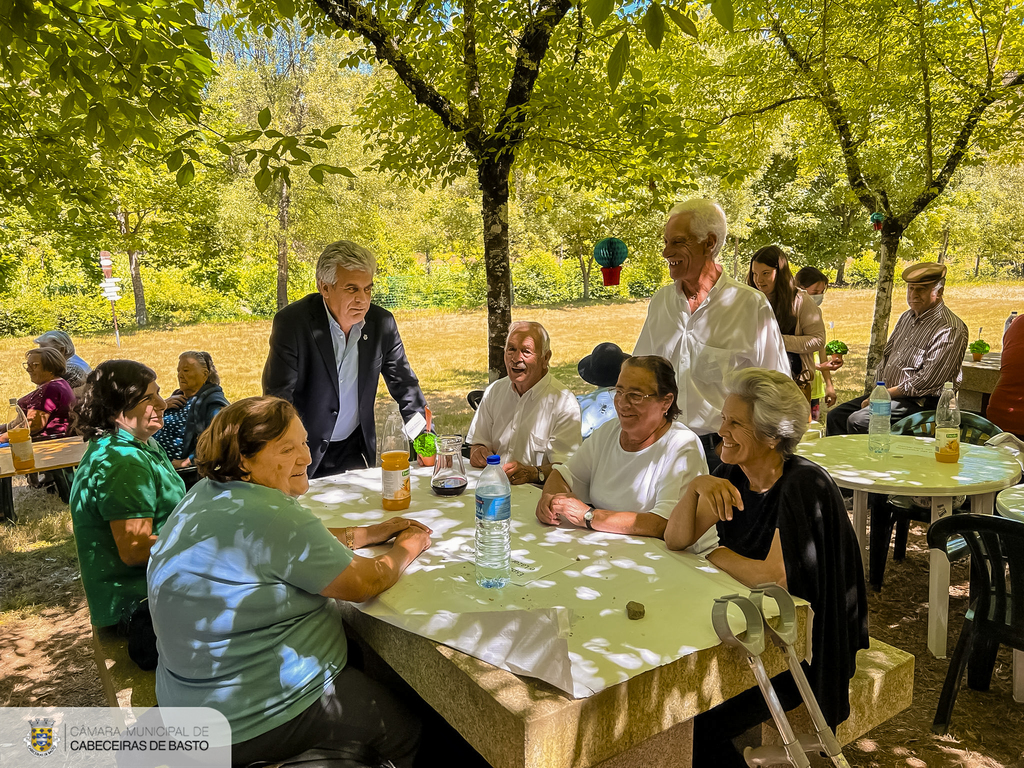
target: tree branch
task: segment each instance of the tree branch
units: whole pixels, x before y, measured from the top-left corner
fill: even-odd
[[[917,0],[917,23],[919,35],[919,56],[923,85],[925,129],[925,161],[927,182],[926,186],[930,184],[933,178],[933,129],[931,95],[929,72],[926,53],[923,0]]]
[[[400,47],[400,40],[385,27],[368,8],[353,0],[316,0],[317,4],[339,28],[362,36],[371,44],[379,61],[387,62],[410,91],[417,102],[434,112],[448,129],[463,136],[470,151],[475,156],[482,154],[483,148],[466,134],[466,119],[452,103],[428,83]]]
[[[476,41],[476,0],[464,0],[463,25],[464,49],[464,58],[466,85],[467,117],[468,121],[467,130],[467,143],[472,142],[479,144],[484,127],[484,122],[480,91],[480,78],[477,60]]]
[[[766,113],[786,104],[793,102],[805,100],[815,100],[816,97],[808,95],[800,95],[779,100],[773,103],[760,108],[740,111],[722,117],[717,123],[713,123],[713,125],[721,125],[731,119],[738,117],[748,117]]]

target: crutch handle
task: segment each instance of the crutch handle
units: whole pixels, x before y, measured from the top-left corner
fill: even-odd
[[[765,626],[761,611],[747,598],[734,593],[715,599],[712,611],[712,620],[713,626],[720,639],[727,645],[738,647],[749,656],[759,656],[766,649]],[[733,631],[728,620],[728,607],[730,603],[736,605],[743,613],[746,623],[746,630],[738,637]]]

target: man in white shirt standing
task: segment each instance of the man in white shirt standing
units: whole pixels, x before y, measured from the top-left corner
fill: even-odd
[[[551,354],[549,335],[540,323],[519,321],[511,325],[505,348],[505,365],[509,375],[490,384],[484,394],[470,427],[466,442],[471,445],[470,462],[473,467],[485,467],[487,455],[499,455],[506,459],[505,470],[512,484],[531,482],[543,483],[554,463],[562,463],[581,443],[581,415],[577,399],[569,390],[548,373]]]
[[[701,438],[711,471],[720,463],[714,449],[720,440],[717,434],[725,398],[724,379],[730,372],[753,367],[774,370],[790,375],[790,367],[779,328],[770,305],[762,293],[726,275],[715,260],[727,237],[726,217],[721,207],[709,199],[692,199],[673,206],[665,226],[663,255],[674,283],[659,290],[651,299],[646,319],[634,349],[634,355],[662,355],[675,367],[679,391],[680,420]]]

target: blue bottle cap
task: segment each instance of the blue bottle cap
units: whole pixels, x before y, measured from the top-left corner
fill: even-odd
[[[500,465],[500,455],[489,455],[486,460],[488,465]]]

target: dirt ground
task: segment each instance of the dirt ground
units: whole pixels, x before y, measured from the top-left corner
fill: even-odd
[[[990,691],[981,694],[963,686],[955,707],[952,731],[945,737],[933,736],[930,727],[948,662],[932,658],[926,647],[927,605],[927,551],[921,528],[912,529],[906,561],[888,564],[884,591],[869,594],[871,635],[914,654],[916,661],[913,707],[844,749],[851,766],[888,768],[894,766],[954,766],[1024,768],[1024,705],[1013,703],[1011,692],[1011,653],[1005,648],[1000,652]],[[57,529],[50,540],[18,552],[0,551],[0,706],[105,706],[91,653],[88,614],[75,562],[70,532]],[[967,564],[962,562],[953,566],[949,647],[955,645],[966,606]],[[42,509],[36,514],[55,514],[52,503],[37,504],[43,492],[25,487],[15,487],[18,509]]]

